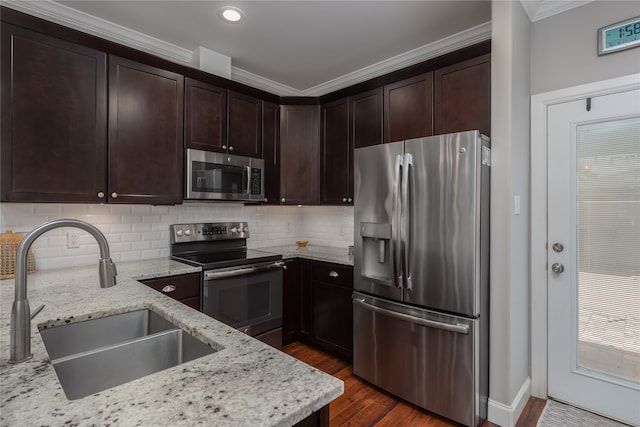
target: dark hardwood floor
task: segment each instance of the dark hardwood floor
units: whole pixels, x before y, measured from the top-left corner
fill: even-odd
[[[353,375],[351,364],[342,360],[300,343],[296,342],[283,348],[286,353],[312,366],[344,381],[344,394],[330,404],[330,427],[352,426],[357,427],[364,427],[375,426],[380,427],[393,426],[450,427],[456,424],[434,414],[429,413],[397,398],[361,380]],[[516,427],[535,427],[545,403],[543,399],[531,398],[522,413]],[[497,427],[496,424],[485,421],[481,427]]]

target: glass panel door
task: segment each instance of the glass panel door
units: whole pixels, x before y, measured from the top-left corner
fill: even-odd
[[[640,117],[579,125],[576,134],[578,238],[578,367],[633,381],[640,382]]]

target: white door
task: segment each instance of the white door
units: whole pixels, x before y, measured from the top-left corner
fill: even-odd
[[[548,106],[548,254],[548,396],[633,425],[640,425],[640,89],[555,105]]]

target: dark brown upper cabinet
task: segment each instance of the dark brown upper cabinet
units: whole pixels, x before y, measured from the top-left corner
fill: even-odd
[[[350,97],[350,116],[351,138],[353,147],[357,148],[380,144],[383,142],[383,92],[381,87],[380,87]]]
[[[115,203],[176,204],[182,203],[183,163],[183,114],[184,78],[178,74],[114,56],[109,56],[109,187],[108,202]]]
[[[384,143],[414,138],[429,136],[433,135],[433,71],[384,86]]]
[[[279,129],[280,131],[279,110],[279,106],[269,102],[263,101],[262,110],[262,128],[263,150],[265,170],[265,198],[267,204],[279,204],[280,186],[280,161],[279,156],[280,152]]]
[[[320,203],[330,205],[350,204],[353,200],[353,148],[349,134],[349,109],[350,103],[348,97],[321,106],[321,144]]]
[[[490,136],[491,105],[490,74],[491,70],[489,54],[458,63],[435,71],[435,116],[434,125],[436,134],[443,134],[471,130],[477,130],[486,135]]]
[[[280,159],[281,163],[280,174],[280,204],[302,205],[319,204],[319,173],[320,137],[319,127],[320,105],[282,105],[280,113]]]
[[[1,47],[1,128],[1,197],[2,201],[25,202],[98,202],[103,200],[98,195],[107,191],[106,179],[107,131],[107,79],[106,74],[107,58],[105,53],[3,23]]]
[[[209,151],[226,152],[222,147],[226,145],[227,131],[227,90],[213,85],[186,78],[185,83],[185,144],[187,148],[191,148]]]
[[[228,95],[228,122],[227,147],[223,145],[223,149],[227,149],[229,153],[257,158],[262,158],[262,101],[254,97],[229,90]]]

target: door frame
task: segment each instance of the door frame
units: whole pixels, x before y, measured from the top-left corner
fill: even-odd
[[[534,397],[548,399],[548,389],[547,306],[547,215],[547,143],[547,110],[549,106],[603,95],[607,95],[640,88],[640,73],[620,77],[571,87],[538,94],[531,97],[531,159],[530,248],[531,336],[531,392]]]

